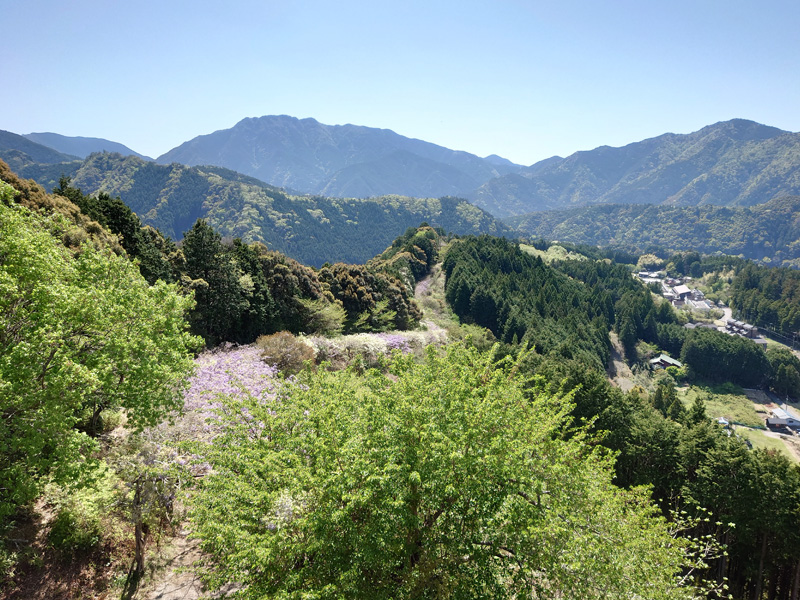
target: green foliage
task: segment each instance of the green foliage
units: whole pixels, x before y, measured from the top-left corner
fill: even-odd
[[[105,477],[91,487],[78,490],[61,491],[56,502],[56,512],[48,533],[48,540],[51,546],[65,556],[69,556],[77,552],[87,552],[97,548],[104,538],[105,524],[102,518],[109,513],[113,499],[111,491],[115,481],[105,472]]]
[[[144,222],[176,240],[201,217],[224,237],[240,238],[246,243],[260,242],[303,263],[318,267],[327,262],[363,263],[385,250],[398,235],[424,221],[459,234],[476,233],[504,234],[510,230],[490,215],[460,198],[416,198],[393,195],[364,199],[290,195],[279,189],[247,176],[217,167],[190,167],[178,164],[160,165],[131,156],[125,157],[118,154],[96,153],[86,159],[72,177],[73,184],[93,195],[103,191],[112,196],[119,196]],[[23,176],[31,176],[37,173],[22,171]],[[52,178],[44,173],[47,183]]]
[[[625,248],[648,257],[647,261],[637,264],[637,270],[651,270],[651,265],[660,267],[660,258],[649,253],[653,246],[691,253],[696,253],[734,255],[753,260],[767,260],[792,267],[800,257],[795,241],[800,237],[796,217],[800,209],[800,197],[779,197],[767,203],[745,208],[730,208],[708,204],[696,207],[644,204],[625,204],[592,206],[532,213],[508,219],[509,224],[532,236],[543,236],[560,241]],[[682,274],[696,276],[690,271],[692,261],[676,270]]]
[[[192,314],[192,323],[194,332],[203,337],[209,345],[214,345],[232,338],[236,327],[248,305],[245,288],[242,284],[242,274],[222,244],[220,235],[213,230],[204,220],[198,220],[184,238],[182,248],[185,259],[185,273],[190,279],[189,289],[193,290],[197,305]]]
[[[429,274],[431,269],[438,259],[441,236],[440,232],[423,223],[417,228],[409,227],[403,235],[397,238],[387,250],[367,263],[369,267],[392,274],[403,282],[409,291],[413,291],[414,284]]]
[[[715,330],[704,328],[697,328],[688,335],[681,351],[681,361],[685,363],[693,375],[712,381],[728,381],[748,387],[758,387],[770,379],[770,364],[764,352],[751,340],[726,334]]]
[[[535,247],[524,244],[520,244],[520,249],[523,251],[540,258],[546,263],[552,263],[553,261],[574,260],[586,260],[585,256],[579,253],[569,251],[563,246],[554,243],[549,245],[546,250],[540,250]]]
[[[337,264],[323,267],[319,272],[319,279],[327,285],[335,299],[340,302],[346,313],[345,332],[366,331],[385,331],[393,329],[409,329],[415,326],[423,315],[403,284],[392,276],[380,271],[376,271],[364,266]]]
[[[758,267],[753,264],[746,264],[737,272],[731,287],[731,306],[747,321],[758,326],[763,326],[786,336],[789,342],[796,331],[800,331],[800,272],[792,269]]]
[[[608,358],[609,342],[607,332],[613,317],[613,298],[607,293],[590,293],[585,285],[547,265],[539,258],[521,251],[517,245],[502,238],[477,237],[458,240],[448,251],[442,267],[446,276],[445,297],[454,313],[465,322],[485,327],[504,343],[527,342],[541,354],[553,354],[568,358],[579,358],[603,370]],[[575,276],[585,263],[572,262],[564,264],[575,268]]]
[[[11,185],[1,180],[0,181],[0,201],[9,204],[14,198],[16,191]]]
[[[5,466],[0,472],[0,522],[9,518],[20,507],[34,498],[49,475],[63,482],[74,479],[94,441],[73,428],[85,409],[90,408],[95,424],[104,410],[123,407],[133,428],[153,424],[181,405],[180,391],[186,375],[192,368],[191,353],[198,341],[187,333],[184,315],[194,302],[177,294],[175,288],[160,282],[150,287],[128,259],[84,245],[75,257],[57,240],[64,220],[39,218],[20,207],[0,204],[0,413],[5,416],[0,422],[0,458]]]
[[[339,302],[332,302],[322,299],[313,300],[300,298],[299,301],[307,315],[306,322],[306,328],[309,333],[314,333],[322,335],[334,336],[342,333],[345,323],[347,317],[347,313]]]
[[[174,265],[176,250],[174,243],[152,227],[143,227],[139,218],[119,197],[113,198],[104,192],[95,197],[84,195],[81,190],[70,186],[70,177],[62,176],[57,187],[52,190],[54,194],[67,198],[81,209],[83,213],[112,232],[118,235],[122,246],[130,257],[138,260],[140,269],[146,280],[152,284],[159,279],[170,282],[175,280]]]
[[[569,403],[545,393],[526,394],[515,363],[454,345],[443,355],[430,350],[423,364],[396,354],[391,361],[389,378],[372,371],[361,379],[348,372],[317,372],[301,386],[286,388],[280,399],[223,399],[222,434],[200,451],[211,463],[214,471],[201,482],[192,516],[202,547],[214,558],[209,580],[212,590],[232,581],[241,585],[236,597],[329,598],[516,598],[530,595],[581,599],[608,597],[687,598],[692,595],[675,584],[683,552],[640,489],[624,491],[611,484],[611,457],[578,432],[564,438]]]
[[[767,348],[766,355],[770,363],[772,376],[770,383],[770,387],[778,394],[782,396],[790,396],[794,398],[800,397],[800,360],[787,348],[777,347]]]
[[[286,375],[291,375],[300,372],[306,364],[313,363],[315,356],[314,349],[288,332],[285,331],[266,336],[260,336],[256,341],[256,346],[262,350],[263,359],[267,364],[275,366],[278,370]]]
[[[651,271],[661,269],[664,265],[664,261],[657,256],[650,254],[642,254],[639,258],[636,264],[636,270],[639,271],[644,270]]]

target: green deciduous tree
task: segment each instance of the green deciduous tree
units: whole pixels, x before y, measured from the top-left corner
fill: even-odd
[[[770,385],[778,395],[785,396],[800,397],[800,360],[787,348],[768,348],[766,354],[771,366],[772,376]]]
[[[103,409],[124,407],[132,427],[153,424],[180,405],[180,387],[192,364],[190,352],[198,341],[187,333],[184,314],[194,302],[163,282],[150,287],[127,257],[113,255],[85,243],[74,257],[56,238],[63,227],[59,219],[44,219],[18,206],[0,204],[0,521],[10,517],[18,507],[32,500],[50,475],[67,481],[73,477],[94,440],[74,429],[82,414],[89,414],[88,433],[96,432]]]
[[[361,378],[350,372],[308,374],[303,386],[287,386],[277,398],[223,399],[222,434],[200,451],[212,463],[213,473],[205,478],[196,498],[193,519],[204,549],[213,556],[212,587],[238,582],[240,598],[632,598],[679,598],[692,596],[675,585],[682,552],[642,489],[623,490],[612,485],[612,457],[579,431],[564,436],[570,402],[546,394],[526,392],[513,361],[455,346],[440,354],[430,348],[423,365],[396,354],[389,365],[389,377],[373,371]]]

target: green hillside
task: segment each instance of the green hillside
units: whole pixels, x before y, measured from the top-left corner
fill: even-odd
[[[617,148],[606,146],[576,153],[564,159],[549,159],[536,164],[517,175],[508,175],[489,181],[467,197],[499,218],[540,210],[560,209],[591,204],[649,204],[749,206],[765,202],[775,197],[800,194],[800,135],[741,119],[713,124],[688,135],[666,134]]]
[[[537,212],[507,219],[506,223],[531,236],[592,245],[624,247],[639,251],[654,247],[672,250],[696,250],[703,253],[719,252],[777,264],[797,265],[800,257],[800,196],[775,198],[767,203],[744,208],[733,208],[707,205],[694,207],[660,206],[648,204],[598,205],[555,211]]]
[[[177,164],[159,165],[131,156],[104,153],[92,155],[76,169],[64,169],[73,177],[72,184],[88,194],[103,192],[119,197],[138,214],[144,223],[153,226],[174,239],[180,239],[199,218],[205,218],[212,227],[225,237],[238,237],[247,242],[260,242],[303,263],[318,266],[326,262],[362,263],[380,253],[408,228],[425,222],[455,233],[486,233],[500,236],[510,230],[487,213],[463,200],[449,197],[420,199],[401,196],[387,196],[365,199],[346,199],[292,195],[247,176],[219,167],[190,167]],[[53,185],[57,166],[48,168],[32,167],[21,172],[24,177],[37,177],[44,186]]]

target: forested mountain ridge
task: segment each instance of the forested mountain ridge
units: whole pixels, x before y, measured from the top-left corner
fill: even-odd
[[[644,204],[605,204],[572,208],[564,210],[535,212],[506,219],[506,223],[530,236],[600,246],[623,247],[640,253],[656,247],[674,251],[693,250],[710,254],[718,252],[766,262],[796,266],[800,257],[800,196],[787,196],[749,207],[724,207],[708,205],[690,207]]]
[[[688,135],[666,134],[617,148],[605,146],[576,153],[564,159],[547,159],[520,172],[489,181],[467,197],[486,210],[501,218],[528,212],[602,203],[627,204],[633,203],[670,204],[689,206],[712,204],[730,206],[748,206],[765,202],[774,197],[800,194],[800,133],[793,133],[741,119],[713,124]]]
[[[146,160],[152,160],[151,158],[138,153],[121,143],[101,138],[77,136],[65,136],[60,134],[48,132],[34,133],[22,135],[27,139],[65,154],[73,155],[83,159],[95,152],[115,152],[125,155],[133,155]]]
[[[522,168],[500,158],[486,159],[397,134],[391,130],[352,125],[324,125],[311,118],[303,119],[283,115],[244,119],[231,128],[196,137],[159,157],[157,161],[162,164],[177,162],[193,166],[209,164],[225,167],[256,177],[270,184],[307,193],[346,197],[360,197],[393,194],[423,197],[461,194],[474,189],[490,179]]]
[[[60,166],[71,167],[66,174],[72,177],[72,184],[87,194],[107,193],[121,198],[146,224],[157,228],[165,235],[179,240],[200,217],[206,219],[213,228],[225,237],[238,237],[247,242],[257,241],[304,263],[319,266],[326,262],[363,263],[388,247],[398,235],[424,221],[455,233],[488,233],[503,236],[509,229],[478,208],[461,199],[447,197],[418,199],[399,196],[387,196],[362,200],[290,195],[255,179],[220,167],[190,167],[178,164],[160,165],[131,156],[103,153],[92,155],[83,162],[44,168],[35,166],[21,170],[22,176],[35,177],[46,187],[55,187]]]
[[[63,153],[14,133],[0,130],[0,159],[8,163],[16,172],[23,166],[38,164],[48,165],[79,160],[77,156]]]

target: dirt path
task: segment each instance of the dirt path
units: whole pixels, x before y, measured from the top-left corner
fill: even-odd
[[[188,533],[185,529],[181,529],[173,541],[173,557],[167,561],[165,569],[151,587],[133,596],[135,600],[196,600],[202,595],[202,587],[201,582],[192,568],[194,563],[201,558],[198,540],[188,540]]]
[[[622,347],[615,332],[610,332],[609,336],[612,344],[610,360],[607,369],[607,374],[610,381],[625,392],[629,391],[634,387],[633,374],[628,366],[624,361]]]

